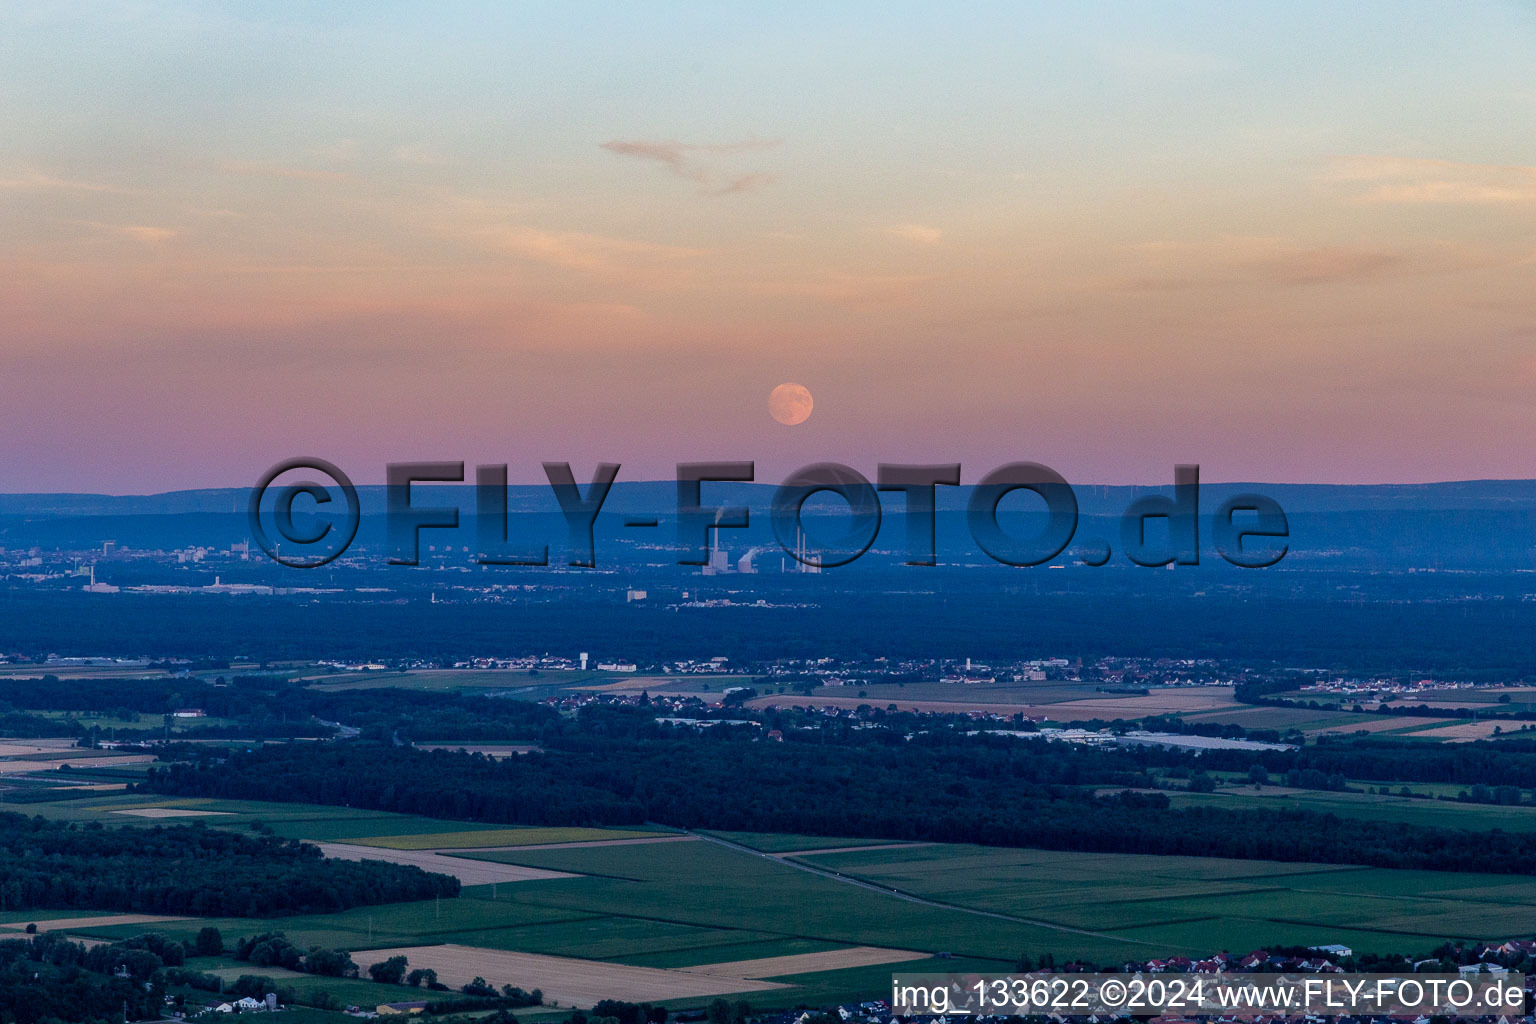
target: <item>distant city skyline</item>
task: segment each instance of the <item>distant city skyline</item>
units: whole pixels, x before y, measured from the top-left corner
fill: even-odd
[[[193,3],[124,0],[88,6],[17,2],[0,15],[0,438],[0,490],[128,493],[248,485],[280,458],[317,454],[376,484],[387,461],[430,459],[509,464],[513,482],[542,483],[541,460],[569,461],[583,481],[598,460],[623,463],[622,480],[670,479],[677,461],[752,458],[770,484],[807,462],[962,462],[968,484],[1007,460],[1043,461],[1075,483],[1171,483],[1174,463],[1199,462],[1206,480],[1345,483],[1536,477],[1536,164],[1536,9],[1529,4],[979,5],[959,10],[905,4],[747,8],[615,5]],[[815,414],[791,427],[770,416],[769,392],[788,381],[810,389]]]

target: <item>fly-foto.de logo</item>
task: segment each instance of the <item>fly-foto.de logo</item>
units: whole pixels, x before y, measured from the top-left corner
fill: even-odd
[[[775,539],[786,554],[809,567],[824,569],[849,565],[869,551],[879,533],[884,512],[881,495],[898,504],[905,521],[905,565],[937,566],[937,488],[961,486],[961,465],[879,464],[874,483],[852,466],[820,462],[795,472],[775,488],[768,514]],[[1198,465],[1176,466],[1172,495],[1146,494],[1133,500],[1119,515],[1118,549],[1138,566],[1199,565],[1204,520],[1210,546],[1226,562],[1245,569],[1276,565],[1289,551],[1289,524],[1278,502],[1253,492],[1229,496],[1202,520]],[[1080,563],[1099,567],[1112,559],[1112,542],[1100,537],[1078,538],[1079,504],[1073,488],[1059,473],[1039,463],[1013,462],[990,471],[971,488],[963,518],[975,546],[998,563],[1023,567],[1050,563],[1069,549]],[[355,541],[363,514],[357,487],[340,468],[322,458],[302,457],[282,461],[267,471],[252,490],[248,505],[249,527],[259,547],[278,563],[295,568],[317,568],[341,556]],[[705,502],[706,484],[756,482],[753,461],[677,464],[675,509],[677,565],[706,566],[719,531],[748,528],[751,509]],[[388,564],[419,565],[422,531],[459,529],[462,509],[456,504],[422,505],[413,500],[412,485],[465,483],[464,462],[389,463],[384,491]],[[486,566],[548,566],[549,538],[511,536],[507,465],[477,465],[474,475],[475,561]],[[567,529],[568,565],[596,567],[595,525],[621,469],[618,463],[600,463],[584,492],[568,463],[546,462],[542,466]],[[1044,502],[1045,524],[1033,533],[1007,528],[999,509],[1004,499],[1018,491],[1031,492]],[[806,527],[804,509],[811,497],[826,493],[842,499],[844,529],[831,539]],[[660,518],[630,515],[622,519],[624,529],[658,529]],[[280,480],[307,471],[330,479],[326,485],[307,478],[280,484]]]

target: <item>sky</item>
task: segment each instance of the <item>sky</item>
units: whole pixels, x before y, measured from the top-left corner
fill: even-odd
[[[809,463],[961,462],[967,484],[1007,461],[1042,461],[1077,483],[1162,483],[1177,462],[1199,462],[1206,479],[1353,483],[1536,476],[1536,3],[1519,3],[703,4],[13,2],[0,14],[0,491],[145,492],[249,484],[288,456],[321,455],[361,482],[381,482],[388,461],[507,462],[512,481],[542,481],[541,461],[623,463],[620,479],[668,479],[678,461],[750,458],[770,483]],[[795,427],[769,416],[768,393],[785,381],[810,389],[815,412]]]

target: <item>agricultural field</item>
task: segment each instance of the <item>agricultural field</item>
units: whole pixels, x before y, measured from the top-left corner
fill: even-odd
[[[1536,712],[1536,688],[1526,687],[1471,688],[1425,691],[1421,693],[1400,695],[1396,702],[1410,706],[1422,704],[1437,708],[1463,708],[1500,713],[1517,712]]]
[[[79,758],[71,751],[38,757],[28,756],[0,760],[0,776],[19,776],[52,773],[51,781],[75,781],[75,773],[59,771],[67,766],[72,768],[85,762],[93,769],[119,769],[136,766],[146,767],[156,759],[152,754],[113,755]]]
[[[534,883],[516,888],[512,897],[522,902],[594,915],[620,912],[626,917],[708,931],[717,935],[711,942],[736,946],[739,959],[757,959],[805,951],[772,949],[787,938],[813,939],[829,944],[889,946],[897,935],[903,948],[1006,960],[1015,959],[1022,948],[1060,948],[1086,952],[1083,937],[1021,921],[989,918],[981,928],[975,914],[926,906],[800,869],[775,857],[703,842],[465,853],[460,856],[573,872],[585,876],[576,883]],[[704,952],[693,963],[718,962],[729,958]],[[744,918],[743,906],[753,908]]]
[[[797,835],[777,833],[734,832],[709,830],[708,834],[766,853],[781,855],[791,852],[839,848],[893,845],[886,840]]]
[[[520,827],[516,828],[485,828],[466,831],[380,836],[352,840],[352,844],[398,850],[425,850],[512,847],[622,841],[659,838],[658,832],[628,830],[570,827]]]
[[[99,678],[123,679],[136,678],[164,678],[171,674],[166,669],[143,666],[54,666],[38,664],[0,664],[0,679],[37,679],[51,675],[61,680]]]
[[[427,833],[460,835],[485,831],[503,832],[507,827],[370,810],[307,804],[190,798],[170,798],[154,794],[126,793],[75,800],[27,805],[27,813],[49,818],[116,825],[146,824],[123,811],[151,811],[162,808],[186,812],[176,816],[183,821],[201,819],[211,827],[247,830],[258,822],[272,829],[277,836],[313,841],[353,843],[360,839],[386,837],[404,841],[402,837]]]
[[[111,752],[76,748],[74,738],[43,738],[33,739],[7,738],[0,740],[0,757],[7,761],[54,760],[67,758],[79,760],[105,755]]]
[[[358,861],[378,861],[419,868],[424,871],[457,878],[463,886],[483,885],[565,877],[568,873],[507,863],[490,863],[453,857],[435,850],[402,850],[334,843],[318,843],[319,848],[327,859]]]
[[[1500,806],[1433,799],[1439,795],[1453,796],[1464,787],[1448,786],[1438,787],[1420,784],[1409,787],[1411,791],[1422,796],[1406,797],[1395,795],[1399,787],[1393,786],[1393,795],[1356,792],[1330,792],[1289,788],[1282,786],[1231,786],[1206,794],[1171,792],[1167,794],[1174,807],[1207,806],[1234,808],[1303,809],[1353,818],[1446,828],[1478,830],[1536,831],[1536,806]]]
[[[1188,714],[1183,717],[1191,723],[1212,724],[1233,724],[1249,729],[1297,730],[1305,734],[1367,732],[1392,734],[1409,731],[1427,724],[1444,724],[1443,720],[1306,708],[1237,705],[1232,708],[1213,712]]]
[[[751,676],[727,674],[691,674],[668,676],[627,674],[611,676],[599,685],[580,685],[580,689],[597,692],[634,693],[644,691],[654,694],[702,695],[711,693],[718,694],[732,687],[758,685],[758,680]]]
[[[971,684],[929,682],[921,683],[818,687],[807,694],[783,688],[766,692],[748,703],[754,707],[894,707],[903,711],[945,713],[1024,714],[1061,724],[1170,715],[1200,724],[1237,725],[1247,729],[1297,730],[1307,735],[1365,733],[1412,736],[1440,742],[1460,742],[1490,738],[1519,728],[1519,724],[1499,723],[1474,723],[1430,717],[1353,712],[1322,695],[1290,694],[1294,697],[1322,698],[1329,708],[1281,707],[1239,704],[1228,686],[1196,686],[1153,689],[1145,696],[1102,692],[1095,683],[1052,682]],[[1477,706],[1488,709],[1516,707],[1494,703],[1500,692],[1514,693],[1517,700],[1523,691],[1443,691],[1460,701],[1481,701]]]
[[[184,917],[174,916],[138,914],[105,914],[82,911],[67,917],[55,918],[19,915],[14,923],[0,924],[0,929],[12,931],[22,931],[34,924],[39,932],[59,931],[71,933],[93,928],[110,927],[129,927],[141,932],[157,928],[166,924],[188,920]]]
[[[1490,720],[1441,724],[1433,727],[1417,730],[1412,734],[1416,737],[1455,743],[1485,740],[1520,727],[1507,722],[1502,723]]]
[[[842,697],[855,696],[859,690],[865,691],[867,700],[894,701],[968,701],[1036,706],[1076,701],[1104,699],[1123,699],[1128,695],[1105,693],[1100,690],[1101,683],[1061,681],[1001,682],[968,684],[931,682],[878,683],[855,686],[822,686],[809,691],[813,697]]]
[[[424,859],[434,869],[447,866],[468,882],[459,898],[272,919],[160,920],[153,928],[189,940],[207,923],[218,927],[228,940],[276,929],[298,945],[348,949],[362,966],[402,950],[415,966],[451,965],[439,971],[565,994],[562,1002],[650,994],[676,1008],[703,1004],[716,993],[739,994],[761,1008],[848,999],[882,990],[896,961],[916,970],[1005,970],[1022,955],[1089,958],[1099,964],[1275,943],[1310,945],[1341,942],[1364,951],[1421,953],[1446,940],[1526,935],[1536,911],[1536,879],[1185,857],[1106,855],[753,833],[680,835],[654,831],[492,827],[336,807],[192,799],[170,800],[127,794],[71,801],[74,818],[123,825],[137,820],[117,812],[188,812],[211,827],[244,829],[258,820],[286,835],[342,845],[348,856]],[[1498,815],[1505,827],[1536,826],[1536,808],[1497,808],[1423,799],[1231,787],[1213,794],[1173,794],[1176,802],[1248,803],[1267,799],[1364,816],[1485,827]],[[56,916],[65,932],[87,938],[120,938],[143,932],[148,923],[117,915],[38,913],[0,917],[0,933]],[[308,991],[319,986],[350,1002],[406,997],[401,989],[309,977],[289,980]],[[274,973],[224,962],[215,966],[241,973]],[[66,808],[44,804],[51,817]]]
[[[1011,965],[1019,949],[1084,954],[1097,943],[1068,931],[922,905],[808,872],[772,858],[698,839],[686,842],[629,842],[613,845],[491,851],[460,855],[465,864],[563,872],[574,876],[470,887],[456,899],[269,920],[231,919],[163,922],[157,929],[187,939],[210,922],[230,938],[276,929],[298,944],[350,949],[363,965],[396,949],[421,950],[412,961],[426,967],[449,946],[473,948],[480,959],[513,968],[530,954],[566,963],[537,962],[538,970],[561,969],[556,985],[603,973],[595,964],[648,969],[647,983],[674,982],[669,1005],[684,1006],[691,999],[708,1002],[700,992],[747,992],[756,1005],[793,1005],[800,1001],[848,998],[880,991],[889,980],[889,963],[902,962],[930,968],[1001,969]],[[105,938],[136,934],[141,927],[108,925],[75,929],[84,938]],[[495,983],[532,987],[537,981],[523,974],[500,977],[475,970]],[[634,992],[614,989],[605,994],[632,999]],[[960,954],[942,961],[933,958],[940,951]]]
[[[1495,713],[1536,712],[1536,688],[1525,686],[1508,687],[1498,686],[1471,687],[1424,690],[1393,695],[1393,702],[1396,706],[1413,708],[1422,705],[1439,709],[1465,709]],[[1346,706],[1368,702],[1363,695],[1333,693],[1307,690],[1282,692],[1272,695],[1283,699]]]
[[[589,1006],[617,992],[626,992],[628,1000],[648,1002],[771,991],[785,986],[735,975],[722,976],[455,945],[450,944],[370,950],[359,954],[362,960],[378,961],[402,954],[413,965],[434,969],[440,981],[456,988],[476,977],[488,978],[517,977],[525,990],[539,989],[546,999],[562,1005]]]
[[[791,692],[762,695],[748,702],[751,707],[832,707],[853,709],[863,705],[882,707],[893,705],[900,711],[951,713],[973,712],[1006,715],[1021,713],[1063,723],[1094,720],[1137,719],[1152,716],[1189,713],[1241,707],[1233,702],[1231,686],[1156,688],[1146,696],[1102,693],[1089,684],[1020,684],[1013,686],[950,684],[885,685],[864,687],[866,697],[857,697],[858,687],[822,687],[811,696]],[[1044,700],[1035,700],[1035,690],[1043,690]]]
[[[1445,724],[1445,719],[1411,716],[1389,715],[1350,714],[1344,717],[1329,721],[1334,723],[1320,728],[1314,723],[1302,726],[1302,731],[1313,735],[1365,733],[1373,735],[1381,734],[1400,736],[1411,736],[1431,728],[1437,728]]]
[[[1091,930],[1119,940],[1208,951],[1280,944],[1343,943],[1363,952],[1423,952],[1447,939],[1482,939],[1524,934],[1536,909],[1536,880],[1519,877],[1198,858],[1070,853],[938,845],[925,847],[803,855],[806,862],[945,903],[1036,918],[1064,926]]]

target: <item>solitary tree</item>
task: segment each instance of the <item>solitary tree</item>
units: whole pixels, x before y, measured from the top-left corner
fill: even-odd
[[[376,963],[368,967],[368,972],[373,981],[389,984],[400,984],[405,976],[408,963],[406,956],[394,956],[381,963]]]
[[[212,957],[221,956],[224,951],[224,945],[221,933],[218,928],[211,926],[204,926],[197,934],[194,944],[194,952],[197,957]]]

